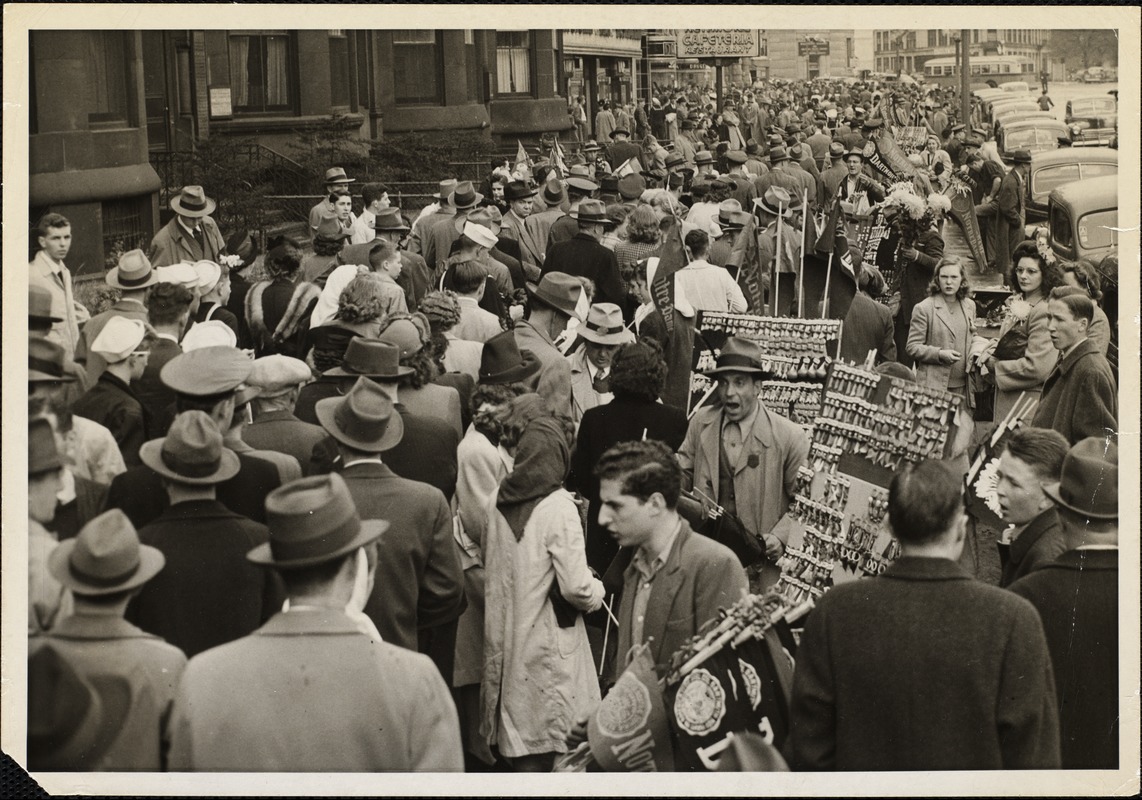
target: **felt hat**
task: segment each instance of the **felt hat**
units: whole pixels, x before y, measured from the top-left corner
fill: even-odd
[[[28,428],[28,475],[33,476],[60,469],[64,463],[56,445],[56,441],[50,422],[43,418],[29,419]]]
[[[495,247],[498,243],[498,239],[493,232],[489,228],[471,221],[464,221],[462,231],[463,235],[477,244],[489,248]]]
[[[431,196],[438,200],[447,202],[451,194],[457,188],[458,182],[456,179],[446,179],[439,182],[438,187],[438,191]]]
[[[147,327],[145,323],[138,319],[115,316],[109,319],[91,345],[91,351],[101,356],[109,365],[124,361],[133,353],[145,337]]]
[[[583,284],[573,276],[560,272],[549,272],[542,275],[538,284],[528,283],[527,289],[532,298],[545,305],[577,319],[581,318],[577,307],[583,292]],[[599,204],[602,217],[601,221],[605,221],[605,207]]]
[[[712,153],[703,150],[697,153],[695,157],[695,162],[697,165],[710,164],[714,163],[714,157]]]
[[[592,139],[587,142],[583,147],[584,152],[596,152],[601,151],[601,147],[596,141]]]
[[[334,439],[352,448],[372,453],[383,452],[397,445],[403,436],[403,422],[393,403],[380,386],[367,378],[361,377],[345,396],[328,398],[317,401],[315,413],[319,423]]]
[[[622,310],[619,306],[611,303],[599,303],[591,305],[586,318],[581,325],[576,328],[576,333],[582,338],[587,341],[602,345],[619,345],[635,341],[636,337],[624,324]]]
[[[181,216],[192,217],[205,217],[212,213],[216,207],[215,201],[207,197],[202,186],[190,185],[182,188],[179,195],[171,199],[169,204],[171,209]]]
[[[538,190],[527,182],[520,180],[508,182],[504,189],[504,195],[505,201],[510,202],[525,199],[538,195]]]
[[[27,689],[28,709],[27,745],[28,770],[36,771],[80,771],[94,769],[116,740],[132,707],[132,688],[125,676],[108,673],[95,673],[85,677],[51,644],[47,643],[35,649],[28,659]]]
[[[403,359],[419,352],[423,349],[428,332],[417,325],[412,316],[408,318],[400,318],[392,320],[377,337],[379,341],[386,342],[399,348],[399,358]],[[426,323],[424,329],[431,329]],[[426,317],[423,322],[427,323]]]
[[[231,327],[221,320],[208,320],[195,323],[184,335],[180,343],[183,354],[206,348],[220,347],[237,348],[237,335]]]
[[[604,223],[607,221],[606,210],[606,206],[602,201],[588,198],[581,201],[577,209],[568,214],[571,218],[581,222],[591,222]]]
[[[144,252],[140,249],[135,249],[122,254],[119,258],[117,266],[109,270],[105,277],[105,281],[109,286],[123,290],[134,291],[151,286],[159,282],[154,273],[151,263]]]
[[[772,146],[769,152],[769,161],[773,164],[791,159],[784,146]]]
[[[204,411],[190,410],[176,416],[166,437],[149,441],[143,444],[138,453],[142,462],[162,476],[176,482],[194,485],[213,485],[227,480],[237,474],[240,468],[238,456],[223,445],[223,437],[214,421]]]
[[[558,206],[565,200],[565,194],[562,184],[556,179],[549,179],[544,185],[542,196],[544,203],[549,206]]]
[[[800,144],[794,144],[789,149],[789,155],[791,160],[799,162],[805,159],[806,155],[806,148]]]
[[[199,276],[190,263],[181,262],[174,264],[155,268],[154,273],[156,277],[156,282],[163,283],[171,283],[181,285],[193,290],[197,294],[198,290]]]
[[[747,156],[760,154],[760,145],[756,140],[751,139],[747,142],[745,151]]]
[[[730,214],[728,220],[723,223],[719,221],[719,224],[724,231],[733,231],[742,230],[748,223],[752,216],[749,212],[741,211],[735,211]]]
[[[36,337],[30,337],[28,344],[28,382],[72,382],[76,380],[75,376],[64,371],[65,353],[61,345],[56,342],[47,339]]]
[[[60,543],[48,557],[48,570],[60,584],[78,594],[89,596],[100,596],[130,590],[145,583],[162,569],[166,559],[157,548],[141,544],[134,526],[121,509],[113,508],[90,520],[80,531],[76,537]]]
[[[618,191],[621,198],[627,201],[635,200],[639,199],[646,188],[646,180],[640,175],[636,174],[632,174],[621,177],[618,183]]]
[[[763,196],[754,200],[755,205],[771,215],[785,217],[790,215],[793,204],[793,198],[787,190],[779,186],[769,186]]]
[[[254,360],[253,366],[247,379],[248,384],[261,390],[260,396],[264,398],[276,397],[286,393],[298,386],[310,382],[314,376],[305,361],[280,354],[272,354]]]
[[[400,349],[397,345],[384,341],[354,337],[350,341],[340,366],[325,371],[322,375],[336,377],[353,377],[360,376],[392,380],[396,380],[413,372],[413,368],[399,365]]]
[[[339,219],[334,216],[327,215],[321,217],[314,233],[315,238],[320,238],[332,240],[343,240],[352,237],[352,232],[344,227]]]
[[[590,178],[590,171],[587,165],[582,163],[570,165],[568,173],[569,177]]]
[[[458,184],[449,197],[449,204],[460,210],[474,208],[483,199],[483,195],[476,191],[471,181],[465,181]]]
[[[51,293],[46,289],[37,285],[29,285],[28,319],[30,323],[52,324],[62,322],[62,318],[51,315]]]
[[[612,136],[617,135],[621,135],[630,136],[630,131],[623,127],[619,126],[612,130]]]
[[[1031,153],[1026,150],[1016,150],[1011,155],[1011,161],[1015,164],[1030,164],[1032,161]]]
[[[215,288],[221,279],[224,271],[220,265],[207,259],[196,261],[192,266],[198,276],[198,289],[202,295],[206,295]]]
[[[712,376],[733,372],[752,374],[765,374],[766,370],[762,366],[762,356],[760,347],[757,342],[738,337],[731,337],[726,340],[716,360],[716,367],[706,371],[702,374]]]
[[[829,157],[835,159],[843,158],[845,154],[845,147],[843,142],[839,141],[832,141],[829,146]]]
[[[1113,520],[1119,517],[1118,486],[1118,449],[1115,443],[1099,437],[1087,437],[1071,447],[1064,458],[1059,483],[1046,485],[1043,490],[1056,504],[1084,518],[1096,520]]]
[[[372,226],[376,231],[409,231],[410,227],[406,223],[400,212],[400,209],[396,207],[389,207],[383,209],[376,213]]]
[[[607,174],[600,177],[600,195],[618,195],[618,185],[619,177],[613,174]]]
[[[237,348],[230,346],[211,346],[180,354],[165,364],[160,371],[160,378],[163,384],[177,393],[191,396],[208,397],[223,395],[236,391],[247,381],[253,369],[253,361]]]
[[[484,344],[478,376],[480,385],[498,385],[523,381],[537,374],[543,366],[531,350],[519,350],[513,331],[505,331],[489,339]]]
[[[502,216],[496,206],[483,206],[472,210],[464,217],[464,222],[473,224],[487,229],[491,232],[491,225],[502,221]],[[462,233],[464,228],[462,224],[459,229]]]
[[[325,171],[325,184],[347,184],[355,181],[355,179],[349,178],[342,167],[331,167]]]
[[[389,523],[382,520],[361,520],[344,479],[337,472],[295,480],[272,491],[266,497],[266,524],[270,531],[270,540],[247,553],[247,559],[253,563],[280,569],[302,568],[325,563],[346,555],[376,540],[389,528]]]

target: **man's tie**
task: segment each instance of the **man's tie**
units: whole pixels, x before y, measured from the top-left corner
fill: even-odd
[[[202,229],[200,227],[196,227],[193,231],[193,236],[199,247],[202,257],[206,256],[203,233]]]
[[[592,386],[594,391],[599,394],[610,393],[609,372],[606,376],[600,374],[593,379]]]

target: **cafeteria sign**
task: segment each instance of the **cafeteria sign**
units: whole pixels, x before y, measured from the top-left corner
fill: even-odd
[[[759,31],[746,29],[730,29],[728,30],[681,30],[678,36],[676,54],[678,58],[703,58],[724,57],[735,58],[760,56],[760,40]]]

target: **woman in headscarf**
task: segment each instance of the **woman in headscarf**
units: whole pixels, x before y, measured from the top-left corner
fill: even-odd
[[[267,252],[264,264],[268,279],[253,284],[245,297],[246,320],[252,337],[256,357],[278,354],[299,358],[304,356],[304,344],[311,314],[320,294],[319,287],[300,279],[302,253],[296,242],[286,240]]]
[[[566,737],[577,718],[590,710],[601,698],[582,615],[602,606],[603,586],[587,567],[579,509],[571,495],[561,487],[569,466],[572,425],[551,415],[540,396],[528,393],[511,401],[506,447],[514,453],[514,465],[490,504],[483,548],[486,579],[484,668],[481,689],[481,734],[519,771],[550,771],[556,755],[566,751]]]

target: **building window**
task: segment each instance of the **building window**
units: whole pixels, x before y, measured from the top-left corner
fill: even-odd
[[[933,47],[937,46],[938,40],[938,32],[935,30],[928,30],[927,35],[927,44],[929,47]]]
[[[281,111],[289,111],[291,104],[292,82],[290,76],[291,47],[289,34],[282,32],[242,32],[231,34],[229,38],[229,52],[231,96],[232,107],[235,113],[255,113]]]
[[[134,197],[103,202],[101,205],[102,237],[105,266],[109,268],[117,265],[119,256],[134,249],[147,249],[152,236],[151,203],[151,195]]]
[[[331,107],[349,107],[351,102],[350,97],[350,66],[348,37],[344,30],[329,30],[329,48]]]
[[[126,123],[128,119],[127,101],[129,84],[127,65],[128,51],[126,38],[128,34],[121,31],[93,31],[86,38],[88,45],[89,80],[87,84],[91,109],[88,115],[89,124],[93,127]]]
[[[393,75],[395,99],[396,104],[439,104],[441,83],[440,49],[436,30],[393,30]]]
[[[531,74],[529,36],[529,31],[496,31],[497,78],[498,94],[526,94],[531,92]]]

